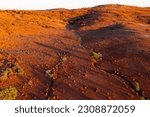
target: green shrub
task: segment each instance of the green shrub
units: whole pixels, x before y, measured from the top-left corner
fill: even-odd
[[[102,54],[101,53],[92,51],[91,54],[92,58],[96,61],[102,61]]]
[[[22,68],[17,64],[13,64],[15,65],[11,68],[18,74],[24,74],[24,72]]]
[[[18,64],[14,63],[8,61],[8,62],[4,64],[3,62],[2,65],[0,67],[0,80],[4,80],[7,79],[10,75],[19,74],[24,74],[24,71],[23,70]]]
[[[17,89],[13,87],[8,87],[10,88],[1,89],[0,92],[0,100],[15,100],[17,96]]]
[[[0,80],[4,80],[7,79],[7,75],[8,75],[7,71],[1,71]]]

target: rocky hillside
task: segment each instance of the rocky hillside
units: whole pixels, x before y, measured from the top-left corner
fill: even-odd
[[[150,99],[150,30],[150,8],[145,8],[117,5],[104,5],[91,8],[69,10],[63,9],[40,11],[0,11],[0,89],[2,90],[9,87],[15,87],[17,91],[17,95],[16,99]]]

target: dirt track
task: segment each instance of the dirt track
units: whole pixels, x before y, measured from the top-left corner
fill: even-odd
[[[16,75],[0,83],[0,88],[11,86],[15,86],[19,92],[17,99],[138,99],[142,98],[149,99],[150,97],[150,52],[150,14],[149,16],[150,9],[146,8],[132,7],[124,6],[111,5],[107,6],[101,6],[87,9],[69,10],[62,9],[46,11],[0,11],[0,47],[4,50],[1,54],[9,58],[9,56],[16,59],[25,72],[25,75]],[[93,63],[91,59],[91,52],[100,52],[102,55],[102,61]],[[49,70],[53,72],[53,77],[49,77],[45,72]],[[136,91],[134,83],[137,82],[140,87],[140,91]]]

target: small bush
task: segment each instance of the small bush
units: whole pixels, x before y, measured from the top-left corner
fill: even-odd
[[[4,80],[7,79],[10,75],[19,74],[24,74],[24,71],[23,70],[18,64],[14,63],[8,61],[8,62],[4,64],[3,62],[2,65],[0,67],[0,80]]]
[[[61,57],[62,62],[63,62],[67,61],[67,57],[66,56],[62,56],[64,57]]]
[[[18,74],[24,74],[24,72],[22,68],[17,64],[13,64],[15,65],[11,68]]]
[[[99,53],[92,51],[94,52],[91,52],[92,59],[93,59],[98,62],[98,61],[102,61],[102,54],[98,52]]]
[[[0,92],[0,100],[15,100],[17,96],[17,89],[13,87],[8,87],[10,88],[1,89]]]
[[[54,70],[48,70],[46,71],[46,75],[50,78],[54,80],[57,79],[58,75],[57,77],[57,73],[56,69],[52,69]]]
[[[13,73],[12,69],[8,68],[4,69],[6,70],[1,70],[0,73],[0,80],[4,80],[8,78],[8,76],[13,74]]]
[[[46,75],[50,76],[49,77],[53,79],[54,75],[52,71],[53,70],[47,70],[46,73]]]
[[[134,89],[135,91],[139,92],[140,90],[140,86],[138,82],[134,81],[133,83]]]

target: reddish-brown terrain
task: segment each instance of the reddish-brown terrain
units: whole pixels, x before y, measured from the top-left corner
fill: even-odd
[[[21,66],[25,73],[21,75],[13,75],[6,79],[7,80],[0,81],[0,88],[3,88],[11,86],[15,87],[18,91],[17,99],[150,99],[150,8],[144,8],[128,6],[114,5],[106,5],[90,8],[71,10],[61,9],[42,11],[0,11],[0,58],[7,60],[15,60]],[[91,52],[101,53],[102,57],[102,61],[93,61]]]

